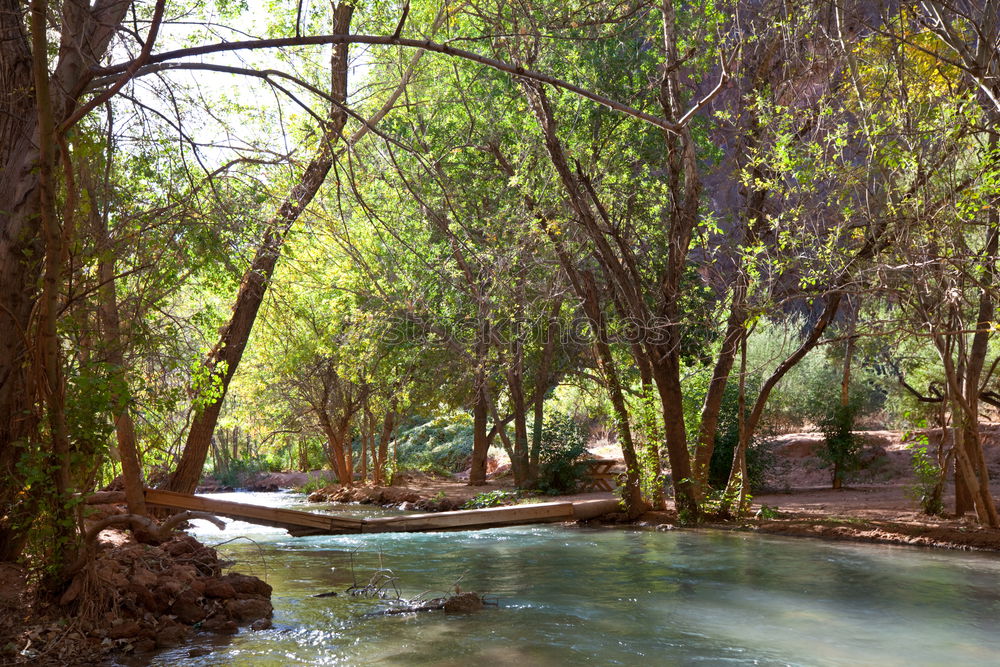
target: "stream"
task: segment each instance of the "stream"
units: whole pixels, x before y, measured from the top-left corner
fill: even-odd
[[[1000,660],[1000,560],[997,556],[708,531],[648,531],[529,526],[463,532],[291,537],[281,530],[232,521],[223,532],[203,521],[189,531],[205,544],[217,545],[221,557],[239,561],[233,570],[260,576],[273,586],[274,628],[254,633],[245,627],[234,637],[198,636],[183,646],[154,655],[151,665],[449,665],[604,665],[681,664],[832,665],[997,664]],[[496,597],[500,605],[472,614],[421,613],[396,616],[371,615],[386,603],[343,595],[352,582],[365,583],[379,567],[391,570],[404,597],[444,595],[459,587]],[[264,505],[372,516],[389,512],[378,508],[309,504],[301,494],[239,492],[212,497]],[[206,656],[188,657],[192,648],[211,648]],[[335,597],[312,597],[330,591],[341,593]]]

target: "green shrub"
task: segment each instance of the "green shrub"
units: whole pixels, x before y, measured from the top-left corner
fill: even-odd
[[[819,457],[832,471],[832,489],[840,488],[845,478],[862,467],[861,455],[862,439],[853,433],[857,407],[853,402],[843,406],[839,403],[830,408],[829,413],[821,420],[820,425],[825,437],[824,446],[817,451]]]
[[[918,501],[923,512],[928,515],[939,515],[944,511],[943,494],[944,479],[942,468],[927,452],[928,441],[926,436],[922,436],[919,440],[909,447],[911,454],[911,462],[916,478],[916,483],[908,489],[908,495]]]
[[[211,471],[209,475],[223,485],[235,488],[245,487],[254,476],[264,472],[273,472],[272,466],[267,461],[257,458],[252,459],[239,459],[227,461],[225,465]]]
[[[398,469],[411,469],[448,474],[462,470],[467,464],[472,452],[473,432],[471,421],[466,414],[455,413],[428,420],[415,419],[409,424],[404,424],[400,430],[397,442]]]
[[[465,502],[460,509],[477,509],[514,504],[521,499],[521,492],[514,490],[497,489],[488,492],[484,492],[477,495]]]
[[[332,479],[324,476],[318,476],[310,479],[307,482],[296,489],[297,493],[309,494],[322,489],[332,484]]]
[[[538,487],[543,493],[554,495],[575,491],[585,472],[585,465],[580,459],[586,451],[585,436],[574,420],[564,415],[554,414],[548,418],[543,426],[541,444],[539,455],[539,472]]]

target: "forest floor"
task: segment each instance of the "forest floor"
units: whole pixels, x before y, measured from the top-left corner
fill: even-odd
[[[960,518],[948,513],[954,509],[954,488],[949,482],[943,498],[946,511],[942,516],[928,516],[921,511],[914,488],[917,480],[913,471],[911,441],[904,441],[902,433],[894,431],[865,431],[864,467],[841,489],[831,489],[830,473],[815,454],[824,441],[821,433],[785,434],[766,443],[774,456],[774,464],[765,479],[767,490],[754,496],[752,514],[764,506],[777,513],[777,517],[744,522],[738,527],[768,533],[836,539],[931,546],[959,549],[1000,551],[1000,531],[979,527],[972,514]],[[993,497],[1000,495],[1000,425],[982,424],[984,449],[991,477]],[[927,437],[927,451],[933,455],[937,447],[937,432],[914,432],[910,437]]]
[[[864,469],[852,475],[842,489],[831,489],[830,473],[816,453],[824,438],[819,432],[785,434],[766,442],[773,462],[765,478],[766,490],[754,495],[748,518],[704,524],[707,529],[745,530],[782,535],[926,546],[968,550],[1000,551],[1000,531],[980,527],[972,514],[960,518],[946,512],[954,508],[954,488],[949,484],[944,497],[946,514],[932,517],[922,513],[913,489],[916,482],[912,465],[912,451],[899,432],[891,431],[865,431]],[[413,472],[398,475],[392,487],[356,486],[348,489],[332,485],[314,495],[315,500],[366,503],[429,511],[454,510],[476,495],[498,490],[513,491],[512,480],[501,469],[483,486],[469,487],[462,476],[449,477]],[[985,452],[993,483],[993,496],[1000,496],[1000,425],[983,425]],[[669,504],[667,510],[645,514],[635,523],[639,526],[664,530],[676,526],[677,516]],[[541,497],[546,500],[572,500],[611,497],[607,492]],[[615,458],[617,453],[605,443],[593,453],[601,457]],[[936,449],[934,433],[927,433],[930,453]],[[621,517],[609,517],[608,522],[617,522]]]

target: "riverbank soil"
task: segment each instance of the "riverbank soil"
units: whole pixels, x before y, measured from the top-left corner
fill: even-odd
[[[776,460],[766,480],[769,489],[754,496],[754,512],[766,505],[766,510],[758,512],[760,519],[746,524],[748,528],[767,533],[978,550],[1000,551],[1000,532],[979,526],[972,515],[958,517],[948,513],[954,509],[954,487],[949,481],[944,496],[945,513],[940,516],[927,516],[920,509],[912,463],[912,440],[904,441],[903,434],[893,431],[869,431],[861,433],[865,441],[863,456],[865,467],[851,478],[843,490],[830,489],[830,474],[816,455],[824,440],[819,433],[786,434],[767,443]],[[984,451],[992,482],[991,488],[995,499],[1000,493],[1000,425],[982,424]],[[936,449],[939,431],[910,433],[911,438],[926,438],[928,452],[932,454]]]
[[[911,443],[896,431],[868,431],[861,433],[866,443],[863,452],[864,468],[852,476],[841,490],[831,489],[830,473],[817,454],[824,441],[821,433],[796,433],[779,436],[765,443],[773,458],[765,480],[766,489],[754,495],[750,517],[741,520],[708,524],[712,528],[749,530],[774,534],[976,550],[1000,551],[1000,531],[979,527],[972,515],[956,517],[946,512],[954,508],[954,488],[949,481],[944,496],[946,511],[941,517],[922,514],[914,488],[917,481],[913,472]],[[312,494],[309,499],[321,502],[354,502],[428,511],[454,510],[479,493],[513,489],[509,476],[496,476],[485,486],[469,487],[462,479],[416,472],[398,475],[391,487],[332,485]],[[994,496],[1000,496],[1000,425],[984,424],[982,430]],[[651,512],[639,518],[639,525],[664,529],[676,525],[676,516],[669,504],[666,512]],[[546,498],[553,500],[608,498],[611,494],[601,492]],[[936,446],[936,433],[923,432],[910,435],[927,437],[929,451],[932,455]],[[601,458],[621,458],[605,442],[598,453]]]
[[[0,665],[17,664],[44,665],[97,664],[111,653],[138,655],[179,644],[196,631],[227,635],[236,634],[244,624],[258,630],[271,625],[271,586],[256,577],[222,572],[230,563],[220,560],[215,550],[182,533],[158,545],[138,544],[125,532],[109,529],[101,532],[94,556],[58,599],[40,599],[33,591],[26,572],[15,565],[0,563]],[[118,511],[113,507],[105,507],[106,512]]]

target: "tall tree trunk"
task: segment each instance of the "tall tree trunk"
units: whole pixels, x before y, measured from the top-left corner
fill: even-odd
[[[362,484],[366,483],[368,476],[368,464],[369,442],[374,439],[373,430],[374,430],[373,419],[370,410],[366,405],[364,417],[362,421],[363,425],[360,435],[361,442],[360,459],[360,479]]]
[[[746,457],[751,434],[748,429],[746,410],[746,345],[749,332],[745,330],[739,341],[740,355],[740,362],[738,396],[738,437],[737,446],[735,450],[726,492],[720,504],[719,512],[724,515],[730,512],[734,498],[730,490],[735,488],[739,489],[738,495],[735,499],[736,512],[741,514],[745,507],[749,486],[747,478],[748,472]]]
[[[745,275],[740,261],[738,282],[734,288],[726,330],[701,411],[701,418],[699,424],[698,441],[693,468],[696,490],[700,497],[708,486],[709,466],[713,455],[720,414],[727,384],[734,360],[741,341],[746,335],[746,296],[747,288]]]
[[[828,294],[826,305],[819,318],[796,350],[780,363],[776,369],[764,382],[747,417],[744,436],[746,442],[740,444],[747,447],[756,430],[771,392],[781,379],[810,351],[818,345],[823,334],[838,312],[843,293],[839,291]],[[738,488],[736,480],[731,476],[724,495],[728,497],[742,496],[747,490]],[[738,482],[740,486],[746,485],[746,480]]]
[[[105,355],[112,375],[112,388],[111,399],[118,451],[122,467],[122,474],[128,511],[132,514],[145,515],[144,482],[134,423],[130,411],[130,400],[124,355],[124,342],[122,338],[116,289],[114,256],[108,230],[106,213],[99,211],[96,205],[95,191],[91,190],[91,213],[95,242],[99,254],[98,277],[100,281],[98,314],[107,348]]]
[[[543,432],[545,396],[549,388],[551,368],[555,351],[559,313],[562,306],[562,295],[552,304],[550,314],[545,326],[544,339],[537,372],[533,410],[533,423],[531,444],[528,463],[527,482],[528,486],[534,486],[538,479],[539,473],[539,462]]]
[[[308,457],[308,451],[305,438],[300,437],[297,442],[298,458],[298,466],[300,470],[304,472],[309,470],[310,467]]]
[[[391,439],[395,426],[395,407],[389,407],[384,416],[382,428],[375,454],[374,477],[374,482],[377,486],[386,484],[385,471],[388,458],[388,446]]]
[[[507,377],[510,394],[514,426],[514,439],[512,455],[512,469],[515,485],[520,487],[524,485],[528,479],[529,461],[529,448],[527,428],[527,407],[524,394],[523,379],[523,347],[519,339],[512,343],[513,348],[513,356],[507,370]]]
[[[956,457],[953,476],[953,480],[955,488],[955,514],[958,516],[963,516],[974,509],[975,505],[972,495],[966,482],[963,475],[962,468],[958,461],[956,451]],[[953,447],[958,446],[953,442]]]
[[[580,283],[580,290],[584,296],[584,309],[594,336],[594,346],[599,371],[604,379],[612,407],[615,428],[620,442],[626,467],[626,481],[623,497],[627,514],[633,519],[649,508],[649,504],[644,500],[640,483],[641,479],[641,467],[632,436],[627,403],[608,340],[608,334],[592,273],[586,272],[575,272],[570,281]]]
[[[486,481],[486,467],[489,444],[489,440],[487,432],[487,423],[489,411],[488,397],[486,384],[487,380],[484,369],[477,369],[475,380],[473,415],[473,446],[471,466],[468,485],[473,486],[485,485]]]
[[[982,253],[985,269],[981,283],[975,333],[969,351],[965,353],[962,346],[957,346],[958,363],[952,358],[951,347],[943,335],[935,335],[935,343],[942,360],[952,399],[955,440],[956,469],[961,471],[956,477],[956,482],[967,489],[980,522],[991,527],[1000,527],[1000,516],[990,490],[990,482],[978,425],[978,405],[981,379],[995,315],[992,290],[996,283],[996,259],[1000,243],[1000,225],[994,222],[989,227],[987,243]],[[956,504],[960,492],[956,487]]]
[[[341,430],[341,440],[344,459],[344,464],[347,474],[347,482],[342,482],[349,486],[353,486],[354,482],[354,464],[353,439],[351,436],[351,430],[350,421],[346,424],[343,424]]]
[[[345,454],[343,429],[339,424],[335,426],[327,414],[322,413],[317,416],[323,431],[327,439],[327,456],[331,467],[337,476],[340,484],[349,487],[353,482],[351,472],[347,465]]]
[[[333,164],[335,142],[339,139],[348,117],[342,105],[347,101],[348,44],[340,44],[333,47],[331,59],[331,98],[335,101],[331,106],[329,123],[325,128],[320,146],[297,184],[268,223],[264,237],[248,270],[243,277],[230,320],[223,329],[219,341],[203,362],[218,386],[213,398],[196,410],[180,460],[166,487],[179,493],[192,493],[198,484],[209,446],[229,385],[241,359],[288,232],[318,191]],[[334,8],[333,33],[345,34],[349,31],[354,4],[343,0]]]

